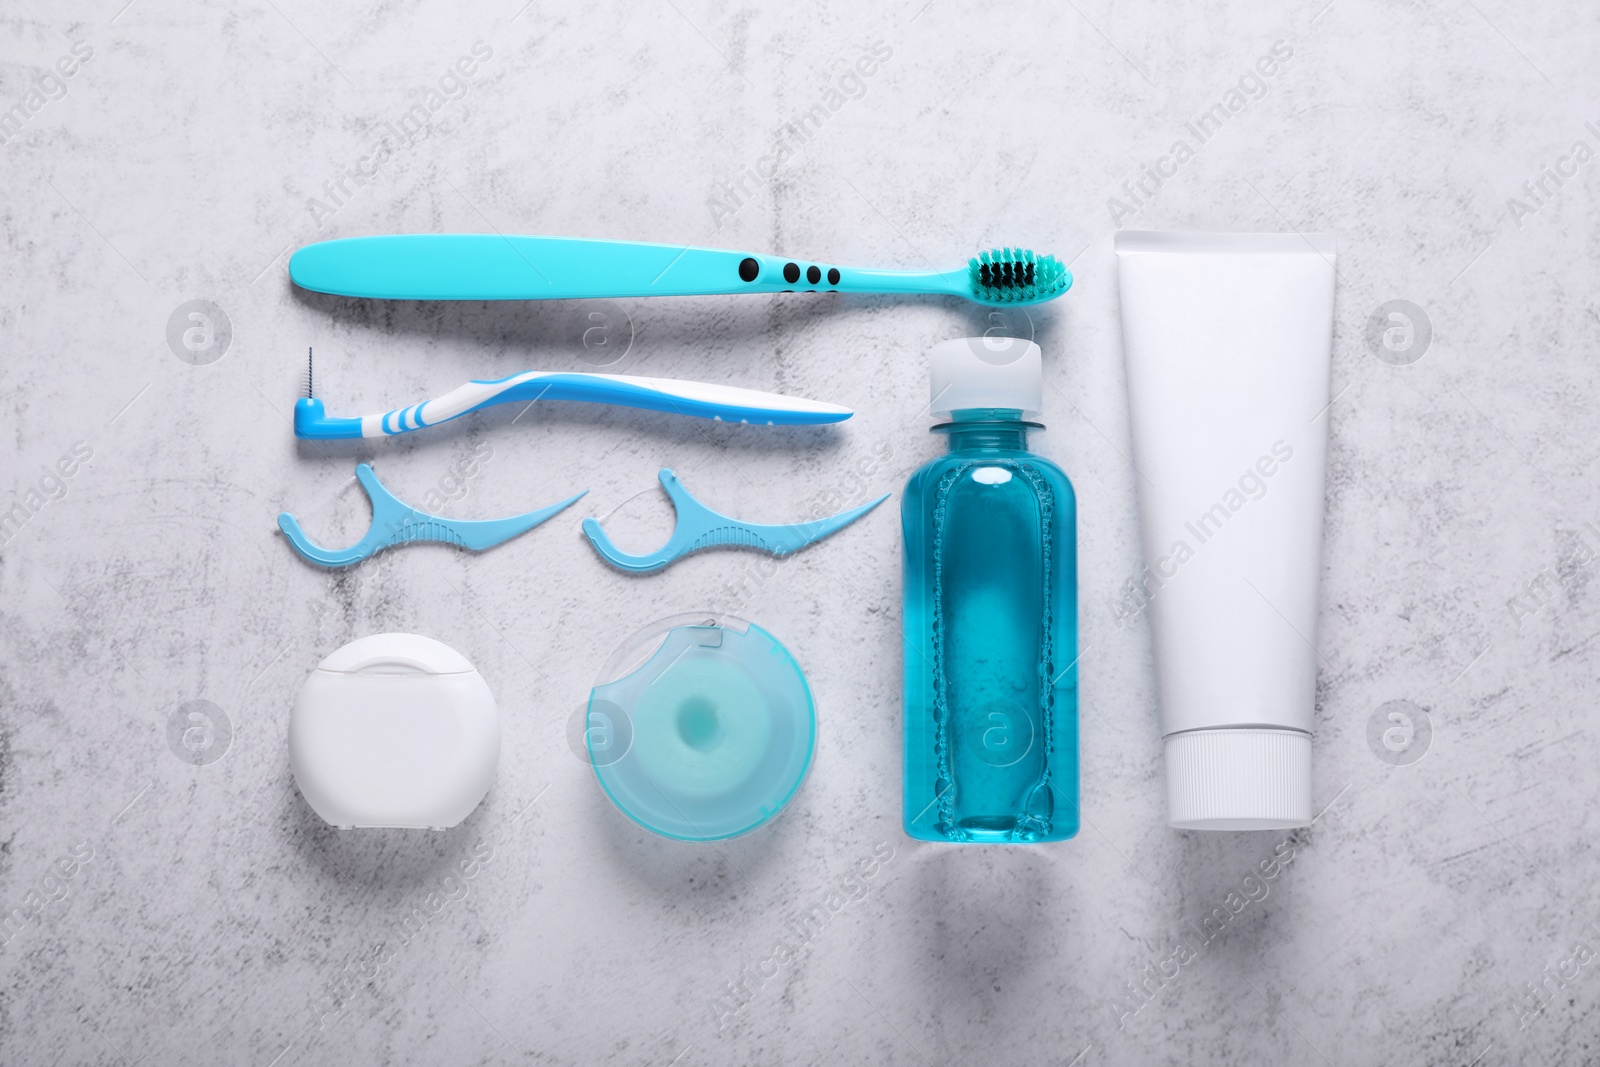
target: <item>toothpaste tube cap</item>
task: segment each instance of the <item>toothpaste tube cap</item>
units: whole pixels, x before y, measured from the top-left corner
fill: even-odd
[[[931,352],[930,413],[937,417],[964,410],[995,409],[1017,410],[1026,415],[1042,414],[1042,364],[1040,346],[1024,338],[1001,336],[981,336],[949,340],[935,345]]]
[[[1164,743],[1170,826],[1181,829],[1220,830],[1282,829],[1308,825],[1311,821],[1311,735],[1295,730],[1263,728],[1219,728],[1188,731],[1168,736]]]

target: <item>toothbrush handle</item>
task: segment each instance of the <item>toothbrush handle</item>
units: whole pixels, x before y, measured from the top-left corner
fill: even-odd
[[[291,279],[302,288],[349,297],[432,300],[562,299],[708,295],[832,290],[881,293],[963,293],[964,270],[951,273],[862,270],[746,252],[634,242],[552,237],[465,234],[461,235],[390,235],[339,239],[305,246],[294,253],[289,265]]]
[[[932,294],[970,297],[971,293],[967,269],[963,268],[953,271],[905,271],[851,268],[843,269],[838,291],[866,294]]]
[[[822,402],[733,387],[678,380],[585,373],[551,373],[532,371],[498,380],[469,382],[438,398],[401,409],[360,417],[328,417],[320,400],[307,398],[297,401],[294,414],[295,436],[304,439],[344,439],[392,436],[448,421],[479,409],[504,403],[561,400],[601,403],[732,422],[778,425],[814,425],[843,421],[854,413],[848,408]]]

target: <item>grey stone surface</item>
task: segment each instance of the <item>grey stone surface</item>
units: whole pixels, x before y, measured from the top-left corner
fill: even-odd
[[[1595,410],[1600,230],[1595,6],[1576,2],[1077,4],[559,4],[33,3],[1,13],[0,108],[22,105],[0,146],[3,506],[25,505],[0,551],[0,906],[14,915],[0,948],[0,1059],[7,1063],[1461,1063],[1592,1062],[1600,1053],[1594,682],[1600,664]],[[479,557],[422,545],[337,576],[302,565],[274,528],[286,508],[331,543],[367,522],[352,467],[364,458],[408,501],[439,489],[459,517],[507,515],[589,487],[583,505],[636,548],[664,538],[671,514],[653,478],[669,464],[707,501],[761,521],[892,490],[939,446],[925,431],[925,349],[993,323],[954,301],[813,297],[554,306],[371,304],[295,293],[284,270],[289,249],[316,239],[376,232],[490,230],[620,237],[770,250],[865,265],[953,264],[990,245],[1027,244],[1072,260],[1073,292],[1024,323],[1046,347],[1049,429],[1037,442],[1076,479],[1081,507],[1084,832],[1065,846],[1015,850],[915,845],[899,833],[899,538],[894,504],[775,570],[746,555],[710,552],[636,581],[606,568],[565,518]],[[1296,835],[1179,833],[1166,828],[1147,627],[1115,606],[1139,566],[1111,240],[1117,227],[1333,231],[1340,254],[1315,782],[1319,820]],[[609,649],[645,620],[710,604],[760,620],[807,666],[821,717],[816,764],[792,807],[764,831],[712,848],[656,840],[616,814],[568,743],[571,720]],[[507,720],[499,780],[476,815],[448,833],[336,832],[294,792],[284,740],[292,693],[318,659],[350,638],[389,629],[421,631],[467,653],[494,686]],[[479,376],[591,366],[776,389],[852,404],[858,417],[836,430],[771,432],[604,409],[505,409],[414,438],[350,446],[297,444],[287,423],[310,344],[330,411],[384,410]],[[1370,346],[1368,319],[1396,298],[1422,308],[1433,334],[1420,359]],[[1371,742],[1373,716],[1397,699],[1424,710],[1432,736],[1420,760]],[[739,205],[712,203],[817,103],[826,116]],[[232,336],[190,348],[169,345],[169,319],[195,299],[222,309]],[[422,134],[336,197],[325,189],[368,156],[391,122]],[[1202,143],[1185,125],[1221,102],[1227,121]],[[610,347],[583,345],[590,310],[611,315]],[[479,42],[492,53],[468,80],[445,76]],[[893,52],[869,77],[846,77],[876,41]],[[1277,43],[1291,54],[1257,82],[1246,77]],[[469,478],[451,473],[484,446],[492,453]]]

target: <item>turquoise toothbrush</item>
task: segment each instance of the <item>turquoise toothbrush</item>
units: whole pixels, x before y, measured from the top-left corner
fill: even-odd
[[[987,251],[950,271],[905,271],[851,268],[735,251],[632,242],[553,237],[462,234],[373,236],[339,239],[305,246],[294,253],[289,262],[290,278],[302,288],[341,296],[417,300],[514,300],[674,296],[821,291],[879,294],[925,294],[959,296],[985,305],[1005,306],[1041,303],[1067,292],[1072,274],[1054,257],[1011,247]]]

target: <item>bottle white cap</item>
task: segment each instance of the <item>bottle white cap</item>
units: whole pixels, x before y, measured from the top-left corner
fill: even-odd
[[[961,410],[980,409],[1016,409],[1029,416],[1042,413],[1042,364],[1040,347],[1028,339],[1000,336],[983,336],[945,341],[934,346],[931,355],[931,415],[940,416]]]
[[[1164,743],[1170,826],[1182,829],[1221,830],[1281,829],[1309,825],[1311,818],[1311,735],[1295,730],[1260,728],[1222,728],[1189,731],[1168,736]]]

